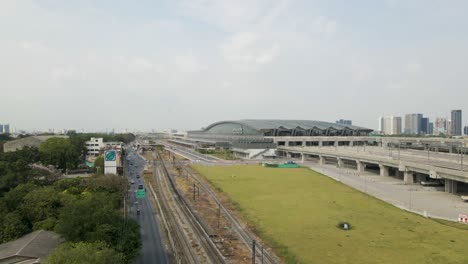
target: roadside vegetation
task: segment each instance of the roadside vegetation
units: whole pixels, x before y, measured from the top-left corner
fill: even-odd
[[[374,198],[306,168],[289,169],[266,168],[256,165],[228,166],[202,166],[198,165],[193,168],[203,176],[219,191],[224,193],[232,202],[232,207],[236,208],[254,230],[264,240],[288,263],[445,263],[468,263],[468,257],[465,253],[468,242],[468,232],[465,225],[434,220],[403,211],[391,205]],[[343,222],[348,222],[352,230],[345,231],[336,227]]]
[[[4,243],[18,238],[30,232],[41,229],[57,232],[66,242],[55,250],[47,263],[131,263],[141,248],[141,242],[139,226],[134,220],[123,218],[122,206],[123,198],[127,194],[128,183],[125,178],[114,175],[95,175],[89,178],[65,179],[59,179],[60,173],[52,172],[46,169],[35,168],[29,165],[34,163],[51,164],[58,165],[58,169],[73,168],[79,163],[79,155],[70,139],[53,138],[46,141],[37,148],[26,148],[14,152],[0,153],[0,243]]]
[[[210,155],[221,159],[228,160],[236,160],[238,159],[231,150],[222,150],[204,149],[197,149],[198,152],[202,154]]]

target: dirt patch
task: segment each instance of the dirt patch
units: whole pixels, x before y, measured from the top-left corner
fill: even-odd
[[[183,163],[183,159],[179,159],[172,154],[163,153],[162,158],[167,160],[166,167],[168,171],[176,180],[177,188],[183,193],[190,205],[202,219],[202,223],[210,236],[220,251],[226,258],[228,263],[251,263],[251,255],[250,251],[238,237],[237,233],[232,228],[229,221],[220,212],[219,207],[209,194],[202,189],[193,178],[189,176],[187,163]]]

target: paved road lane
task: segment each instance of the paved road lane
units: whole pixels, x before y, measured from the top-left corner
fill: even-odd
[[[136,263],[160,263],[162,264],[169,263],[164,244],[162,240],[159,222],[155,216],[155,212],[152,207],[151,203],[147,196],[142,199],[135,199],[135,192],[138,188],[139,183],[144,185],[143,178],[137,178],[137,175],[142,176],[142,172],[146,163],[143,159],[134,152],[129,151],[128,158],[128,170],[127,172],[129,179],[136,181],[131,186],[129,193],[130,196],[129,201],[129,215],[133,218],[140,224],[142,241],[143,244],[140,256],[137,256]],[[140,209],[140,214],[137,214],[137,209]]]

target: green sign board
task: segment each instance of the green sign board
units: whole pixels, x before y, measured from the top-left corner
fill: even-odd
[[[116,159],[116,152],[114,151],[106,151],[105,154],[105,161],[115,161]]]
[[[139,189],[134,193],[136,194],[136,198],[144,198],[145,196],[145,191],[143,189]]]

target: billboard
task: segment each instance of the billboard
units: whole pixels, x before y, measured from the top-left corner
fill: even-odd
[[[116,166],[117,156],[117,152],[114,150],[107,150],[109,151],[105,151],[104,156],[105,166]]]
[[[118,154],[116,150],[108,150],[104,152],[104,161],[105,171],[104,169],[105,174],[116,174],[117,172],[117,164]]]

